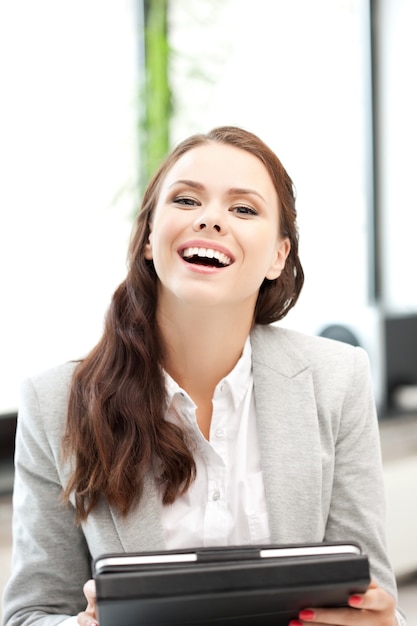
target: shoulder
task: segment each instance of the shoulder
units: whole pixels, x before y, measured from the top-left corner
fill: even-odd
[[[369,361],[367,353],[363,349],[335,340],[303,333],[276,325],[268,325],[264,326],[256,325],[252,333],[251,340],[254,356],[254,361],[262,362],[272,368],[292,376],[297,374],[306,369],[312,369],[318,376],[322,371],[325,376],[334,375],[339,376],[352,375],[353,370],[359,369],[363,371],[369,369]]]
[[[18,424],[23,422],[27,424],[31,423],[37,428],[51,434],[57,431],[61,432],[66,418],[69,390],[73,374],[78,362],[68,362],[27,378],[22,382],[21,389],[18,416]]]
[[[342,415],[354,414],[365,419],[374,420],[375,411],[372,380],[368,356],[365,350],[339,341],[305,334],[278,326],[256,327],[251,336],[254,381],[259,395],[270,398],[273,389],[280,389],[279,396],[275,402],[284,401],[289,405],[293,402],[298,408],[299,402],[294,400],[294,396],[301,399],[307,405],[316,407],[318,418],[321,424],[334,423],[336,428]]]
[[[46,402],[49,400],[55,402],[66,399],[73,374],[78,362],[72,361],[57,366],[27,378],[22,382],[22,396],[25,397],[26,393],[35,393],[39,400]]]

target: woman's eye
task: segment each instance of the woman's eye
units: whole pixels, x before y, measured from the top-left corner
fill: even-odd
[[[244,205],[241,205],[233,207],[233,209],[237,214],[242,215],[256,215],[258,214],[256,210],[252,207]]]
[[[186,206],[195,206],[199,205],[198,201],[196,199],[189,197],[175,197],[173,201],[176,204],[178,204]]]

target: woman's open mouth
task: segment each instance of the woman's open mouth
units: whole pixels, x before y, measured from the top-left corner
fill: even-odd
[[[220,251],[212,248],[194,247],[189,247],[180,251],[182,258],[187,262],[193,264],[208,266],[219,268],[226,267],[232,264],[233,262],[232,258]]]

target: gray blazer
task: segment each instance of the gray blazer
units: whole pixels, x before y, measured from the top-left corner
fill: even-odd
[[[254,388],[265,487],[273,542],[285,543],[351,540],[358,542],[370,559],[373,577],[392,595],[396,596],[395,580],[387,558],[384,535],[384,492],[377,420],[372,393],[367,355],[362,349],[326,339],[308,336],[275,326],[255,327],[252,336]],[[17,429],[13,527],[14,533],[13,572],[4,596],[4,621],[9,626],[35,624],[52,626],[86,608],[81,586],[91,575],[91,559],[105,552],[153,550],[165,548],[161,520],[161,504],[153,477],[148,475],[143,499],[128,517],[123,518],[103,501],[80,528],[75,525],[72,507],[65,507],[61,501],[61,491],[69,476],[69,465],[62,462],[60,445],[65,421],[68,388],[75,364],[68,363],[24,382]]]

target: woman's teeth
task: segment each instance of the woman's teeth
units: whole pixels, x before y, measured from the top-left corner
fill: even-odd
[[[191,247],[183,250],[182,255],[184,259],[189,259],[193,257],[198,257],[202,259],[216,259],[221,265],[226,266],[232,264],[232,259],[222,252],[209,248]]]

